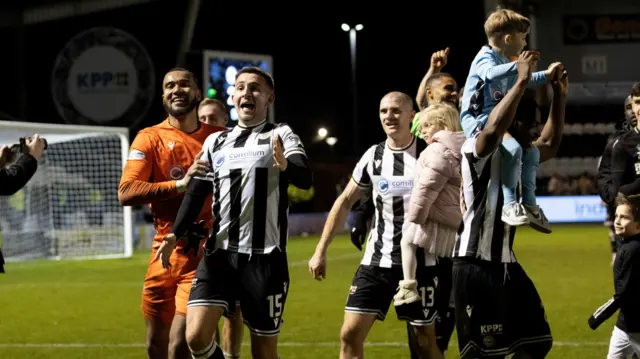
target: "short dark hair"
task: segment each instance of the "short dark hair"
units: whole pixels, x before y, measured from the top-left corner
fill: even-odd
[[[217,99],[207,98],[206,98],[200,102],[198,106],[198,109],[202,108],[203,106],[210,105],[216,105],[220,106],[222,110],[226,112],[227,110],[227,106],[221,101]]]
[[[452,78],[455,82],[455,78],[450,74],[445,72],[440,72],[434,74],[429,77],[425,83],[425,90],[428,89],[432,87],[433,83],[447,77]],[[420,99],[421,103],[419,104],[425,109],[428,105],[427,95],[426,90],[424,93],[424,98]]]
[[[186,69],[181,67],[175,67],[166,72],[168,73],[167,74],[171,72],[185,72],[189,75],[191,79],[198,88],[198,82],[196,77],[194,73],[189,70]]]
[[[632,195],[626,196],[622,193],[618,193],[616,200],[616,207],[623,205],[627,205],[631,207],[633,220],[636,222],[640,221],[640,195]]]
[[[249,66],[251,67],[245,67],[240,70],[236,75],[236,80],[241,74],[246,73],[258,75],[264,79],[271,90],[274,90],[274,81],[272,76],[266,71],[259,67],[253,66]]]
[[[631,91],[630,95],[633,97],[640,97],[640,82],[638,82],[634,84],[631,90]]]

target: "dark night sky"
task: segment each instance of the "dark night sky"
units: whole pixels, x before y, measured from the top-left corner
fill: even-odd
[[[379,99],[387,92],[395,90],[406,92],[413,98],[420,80],[428,68],[430,53],[448,46],[452,49],[450,61],[445,71],[453,73],[462,86],[472,59],[484,42],[482,1],[415,2],[403,1],[388,2],[378,8],[371,3],[305,2],[288,7],[255,7],[248,2],[202,0],[192,45],[192,50],[209,49],[269,54],[273,56],[276,87],[276,121],[289,123],[310,147],[311,136],[323,125],[339,140],[336,152],[350,153],[352,132],[349,41],[347,34],[339,28],[341,23],[362,23],[365,30],[358,32],[358,84],[360,124],[362,150],[384,138],[377,115]],[[133,135],[141,127],[157,123],[164,118],[160,100],[160,83],[163,73],[174,65],[185,18],[185,4],[171,0],[162,1],[70,19],[29,26],[21,39],[15,29],[0,29],[6,48],[14,48],[16,56],[0,59],[5,68],[13,69],[5,74],[15,86],[6,86],[0,90],[0,110],[17,117],[36,122],[62,122],[51,100],[51,70],[58,52],[71,37],[83,30],[96,26],[114,26],[130,33],[143,43],[153,60],[157,75],[157,98],[144,121],[132,129]],[[19,84],[23,84],[27,101],[21,108]],[[24,47],[24,61],[19,57],[21,43]],[[293,41],[294,33],[305,41]]]

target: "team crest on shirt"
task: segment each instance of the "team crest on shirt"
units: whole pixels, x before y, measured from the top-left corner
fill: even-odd
[[[504,96],[504,94],[498,89],[492,89],[492,100],[495,102],[499,102]]]
[[[389,187],[389,183],[384,179],[380,179],[377,184],[378,191],[381,193],[385,193],[388,191]]]
[[[258,134],[257,138],[260,140],[262,140],[269,139],[270,137],[270,132],[266,132]]]
[[[225,158],[223,153],[218,153],[214,159],[214,167],[217,168],[218,168],[224,164],[224,162]]]
[[[174,180],[179,180],[183,178],[185,174],[185,171],[183,166],[177,165],[175,165],[170,168],[169,173],[169,178],[173,179]]]

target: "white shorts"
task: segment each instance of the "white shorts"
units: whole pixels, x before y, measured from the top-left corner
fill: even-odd
[[[640,356],[640,332],[632,333],[628,333],[620,329],[616,326],[614,326],[610,342],[609,351],[606,359],[626,359],[635,353],[638,356]]]

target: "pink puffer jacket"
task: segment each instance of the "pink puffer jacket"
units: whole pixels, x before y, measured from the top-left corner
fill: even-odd
[[[410,201],[408,217],[409,221],[420,225],[423,232],[415,237],[421,237],[428,236],[429,242],[437,240],[442,235],[449,238],[458,228],[462,218],[460,204],[460,194],[461,176],[460,172],[461,154],[461,148],[466,138],[462,132],[440,131],[434,135],[432,143],[420,154],[418,162],[414,184]],[[416,238],[414,243],[427,248],[432,247],[422,238]]]

